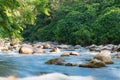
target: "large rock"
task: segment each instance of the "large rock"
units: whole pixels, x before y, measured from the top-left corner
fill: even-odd
[[[19,50],[19,53],[22,54],[33,54],[34,51],[32,47],[28,46],[21,46]]]
[[[65,60],[64,58],[54,58],[56,59],[51,59],[44,63],[49,64],[60,64],[66,61]]]
[[[92,68],[96,68],[105,67],[106,65],[104,62],[99,60],[93,59],[93,60],[85,64],[80,64],[79,67]]]
[[[49,52],[60,52],[60,49],[56,47],[54,48]]]
[[[99,54],[95,55],[93,59],[101,60],[102,61],[106,63],[107,64],[113,64],[113,62],[110,55],[110,51],[106,50],[102,50]]]

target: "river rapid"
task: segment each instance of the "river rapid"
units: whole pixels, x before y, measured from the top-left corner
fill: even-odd
[[[84,68],[76,66],[75,67],[67,66],[55,65],[51,65],[45,64],[46,61],[50,59],[57,58],[59,58],[61,54],[61,52],[59,53],[49,52],[49,48],[45,50],[48,51],[46,54],[36,54],[28,55],[18,54],[18,52],[16,51],[11,51],[6,53],[5,51],[4,54],[1,50],[0,55],[0,80],[12,80],[5,77],[12,75],[18,76],[16,77],[18,78],[14,80],[120,80],[120,59],[117,59],[113,58],[114,64],[107,65],[106,67],[98,68]],[[86,63],[86,61],[90,59],[95,55],[99,53],[97,52],[93,52],[88,50],[84,48],[80,48],[82,49],[76,49],[76,51],[80,53],[80,56],[68,56],[64,57],[67,63],[69,62],[74,63],[80,64],[85,63]],[[64,52],[66,51],[62,49],[61,51]],[[115,54],[113,53],[110,55],[112,56]]]

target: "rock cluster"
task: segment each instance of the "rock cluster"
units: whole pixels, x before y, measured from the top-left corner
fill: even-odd
[[[120,52],[120,44],[118,45],[109,44],[107,45],[99,45],[99,46],[92,44],[94,45],[92,45],[85,47],[91,51],[100,51],[105,49],[110,51],[114,53],[115,52]]]

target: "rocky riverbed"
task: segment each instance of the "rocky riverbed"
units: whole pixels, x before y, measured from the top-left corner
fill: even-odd
[[[120,55],[119,49],[120,49],[119,45],[114,45],[110,44],[106,45],[98,45],[100,46],[94,45],[83,47],[79,45],[75,45],[75,46],[72,45],[60,44],[56,42],[36,42],[32,43],[26,42],[28,43],[22,42],[22,43],[11,45],[9,43],[5,43],[5,44],[0,46],[0,76],[1,76],[0,80],[8,80],[12,79],[19,80],[119,80],[120,78],[119,72],[120,72]]]

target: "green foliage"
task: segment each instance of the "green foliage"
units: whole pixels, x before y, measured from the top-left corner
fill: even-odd
[[[3,37],[7,37],[14,38],[16,37],[21,38],[21,34],[20,34],[22,30],[26,27],[26,24],[34,24],[35,19],[37,14],[43,13],[47,15],[49,15],[48,10],[48,8],[46,8],[48,1],[49,0],[0,0],[0,31],[1,31],[0,35]]]
[[[118,36],[120,33],[120,29],[119,31],[120,27],[120,9],[118,8],[108,8],[110,9],[106,9],[103,14],[100,15],[96,21],[97,28],[96,26],[97,33],[96,31],[97,36],[99,36],[98,39],[100,40],[97,40],[101,43],[105,43],[103,44],[108,43],[114,43],[118,44],[120,39],[120,37]]]
[[[38,16],[35,23],[37,23],[30,28],[29,27],[23,32],[23,36],[24,36],[26,40],[30,40],[32,41],[36,40],[47,41],[49,40],[54,41],[58,41],[63,43],[74,44],[89,45],[94,43],[95,44],[109,44],[107,43],[119,44],[120,38],[118,34],[120,34],[120,9],[119,0],[51,0],[47,3],[49,4],[48,6],[50,9],[50,14],[51,15],[47,16],[40,14]],[[27,37],[28,34],[31,37]]]

